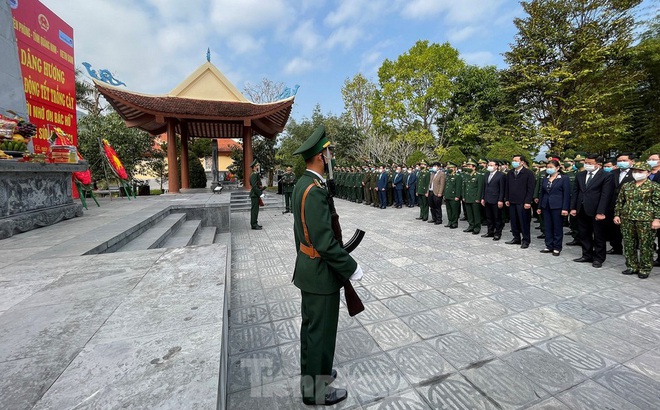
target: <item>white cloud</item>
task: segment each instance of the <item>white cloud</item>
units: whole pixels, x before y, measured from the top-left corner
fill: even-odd
[[[291,60],[285,65],[284,69],[284,73],[288,75],[299,75],[312,70],[314,66],[311,60],[306,58],[300,57],[296,57]]]
[[[338,8],[328,14],[325,19],[325,23],[332,28],[350,23],[364,23],[368,21],[375,21],[382,17],[391,8],[391,1],[387,0],[341,0]]]
[[[427,19],[437,17],[443,13],[446,21],[453,24],[460,23],[468,23],[477,21],[486,16],[492,16],[497,11],[503,0],[463,0],[459,1],[453,0],[412,0],[403,2],[402,13],[404,17],[415,19]]]
[[[459,43],[471,37],[478,32],[477,27],[471,26],[463,26],[465,27],[450,29],[448,35],[449,41],[452,43]]]
[[[479,51],[477,52],[464,53],[460,55],[467,63],[481,66],[488,65],[493,65],[497,62],[494,54],[490,52],[486,51]]]
[[[293,43],[302,47],[302,52],[308,52],[313,51],[318,48],[322,40],[321,36],[316,32],[315,28],[316,26],[312,20],[307,20],[301,24],[290,34],[290,38]]]
[[[214,0],[211,5],[210,14],[211,23],[215,25],[215,30],[219,33],[225,35],[231,35],[235,33],[255,32],[269,30],[284,25],[288,25],[290,21],[295,21],[295,17],[294,10],[289,6],[285,0],[243,0],[239,1],[233,0]]]
[[[326,44],[327,48],[333,48],[337,46],[341,46],[345,49],[350,49],[363,35],[363,31],[356,26],[346,26],[344,27],[340,27],[332,32],[328,38]]]

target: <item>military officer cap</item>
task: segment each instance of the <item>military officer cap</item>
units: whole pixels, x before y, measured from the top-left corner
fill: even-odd
[[[652,169],[650,165],[647,162],[643,161],[636,161],[630,168],[630,169],[635,170],[651,171]]]
[[[471,165],[475,166],[477,165],[471,157],[465,164],[467,165]]]
[[[456,164],[450,161],[448,161],[446,165],[447,168],[452,167],[456,168],[457,166]]]
[[[562,161],[566,163],[569,162],[573,162],[573,159],[571,159],[567,157],[568,158],[566,158]]]
[[[257,163],[258,165],[258,163],[257,159],[252,159],[254,160],[250,163],[250,167],[253,168]]]
[[[326,137],[326,131],[324,126],[320,124],[320,126],[316,128],[309,138],[292,154],[297,155],[302,155],[303,159],[307,160],[315,155],[319,153],[325,148],[331,145],[329,140]]]
[[[478,161],[478,163],[488,163],[488,160],[484,158],[480,158]]]
[[[572,160],[575,161],[584,161],[585,159],[586,158],[579,154]]]

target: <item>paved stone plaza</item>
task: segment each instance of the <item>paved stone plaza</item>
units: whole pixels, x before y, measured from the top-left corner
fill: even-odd
[[[342,304],[335,360],[338,376],[335,385],[349,390],[349,398],[338,408],[391,409],[497,409],[521,408],[544,409],[660,409],[660,270],[656,268],[648,280],[621,275],[625,263],[622,256],[609,257],[601,269],[571,261],[580,254],[579,248],[566,247],[560,257],[538,253],[543,246],[542,240],[534,240],[529,250],[504,244],[508,234],[499,242],[460,232],[464,227],[454,230],[415,220],[418,209],[377,209],[344,201],[336,202],[346,240],[357,227],[367,231],[366,238],[354,254],[366,274],[356,287],[366,305],[366,311],[351,319]],[[298,393],[300,304],[300,292],[290,283],[295,257],[291,215],[282,215],[280,210],[267,210],[260,213],[261,231],[249,230],[249,213],[232,213],[232,266],[228,403],[229,409],[304,408]]]

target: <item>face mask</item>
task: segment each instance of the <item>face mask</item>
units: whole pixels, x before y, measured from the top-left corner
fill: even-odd
[[[649,160],[648,159],[647,164],[653,168],[657,166],[658,165],[658,161],[654,160]]]
[[[591,164],[585,164],[584,167],[585,171],[589,172],[593,172],[596,168],[596,166]]]
[[[620,161],[622,162],[617,162],[617,167],[621,169],[628,169],[630,166],[629,162],[628,162]]]
[[[436,167],[434,167],[432,168],[433,172],[437,172],[438,168]]]
[[[635,181],[639,181],[643,180],[647,178],[647,174],[645,173],[643,173],[633,172],[633,179],[634,177]]]
[[[492,173],[493,172],[495,171],[495,167],[493,166],[488,166],[487,169],[487,171]]]
[[[571,168],[572,171],[576,171],[579,169],[574,165],[572,165]]]
[[[512,168],[518,168],[520,166],[520,162],[516,161],[512,161],[511,164]]]
[[[572,168],[572,164],[568,163],[565,163],[563,164],[565,169],[567,169]]]
[[[552,175],[556,173],[556,168],[549,168],[545,170],[548,175]]]
[[[463,172],[467,173],[471,173],[472,171],[472,169],[467,167],[466,167],[462,169],[463,171]]]
[[[447,173],[452,174],[454,172],[454,168],[448,168],[447,171]]]
[[[610,172],[614,169],[611,167],[604,167],[603,170],[605,172]]]

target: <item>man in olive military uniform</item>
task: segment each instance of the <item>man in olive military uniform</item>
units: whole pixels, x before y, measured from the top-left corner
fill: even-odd
[[[462,176],[456,172],[458,166],[452,162],[447,162],[446,169],[446,179],[443,194],[445,200],[448,222],[445,226],[455,230],[458,226],[458,223],[462,191]]]
[[[285,211],[283,211],[283,214],[290,212],[290,204],[291,196],[296,180],[294,173],[292,171],[292,167],[288,166],[285,173],[282,177],[283,187],[283,191],[285,199]]]
[[[462,178],[462,194],[466,209],[466,214],[469,225],[463,232],[471,232],[475,235],[480,234],[481,224],[481,203],[483,188],[483,183],[484,177],[476,171],[476,163],[470,159],[465,166]]]
[[[370,170],[368,166],[364,166],[363,169],[361,184],[363,190],[364,202],[367,206],[371,205],[371,199],[370,176]]]
[[[378,192],[378,188],[377,186],[379,173],[377,168],[374,166],[372,166],[370,177],[371,196],[372,200],[372,206],[375,207],[380,208],[380,205]]]
[[[325,167],[332,162],[332,154],[328,148],[330,144],[325,135],[325,128],[320,125],[294,154],[302,154],[307,168],[296,184],[293,194],[294,234],[297,253],[293,282],[300,289],[302,299],[301,303],[302,321],[300,334],[301,346],[301,381],[300,385],[304,404],[332,405],[346,399],[348,394],[346,390],[330,386],[337,376],[337,372],[332,369],[334,357],[340,302],[340,289],[346,280],[360,280],[363,274],[362,269],[335,238],[332,227],[329,195],[323,175]]]
[[[616,201],[614,223],[621,226],[627,270],[622,271],[623,274],[637,274],[639,278],[644,279],[648,277],[653,267],[653,245],[655,234],[654,230],[660,229],[660,185],[653,183],[648,178],[651,168],[647,162],[635,162],[631,168],[634,182],[623,183]]]
[[[430,173],[427,169],[427,164],[425,160],[420,163],[420,171],[418,176],[417,185],[417,193],[420,203],[420,215],[416,220],[428,221],[429,210],[429,206],[428,191],[430,183]]]
[[[262,192],[263,188],[261,184],[261,179],[259,171],[259,164],[255,158],[250,164],[252,171],[249,179],[251,187],[250,195],[251,203],[251,228],[254,230],[261,230],[262,226],[258,224],[259,204],[259,199],[263,196]]]

